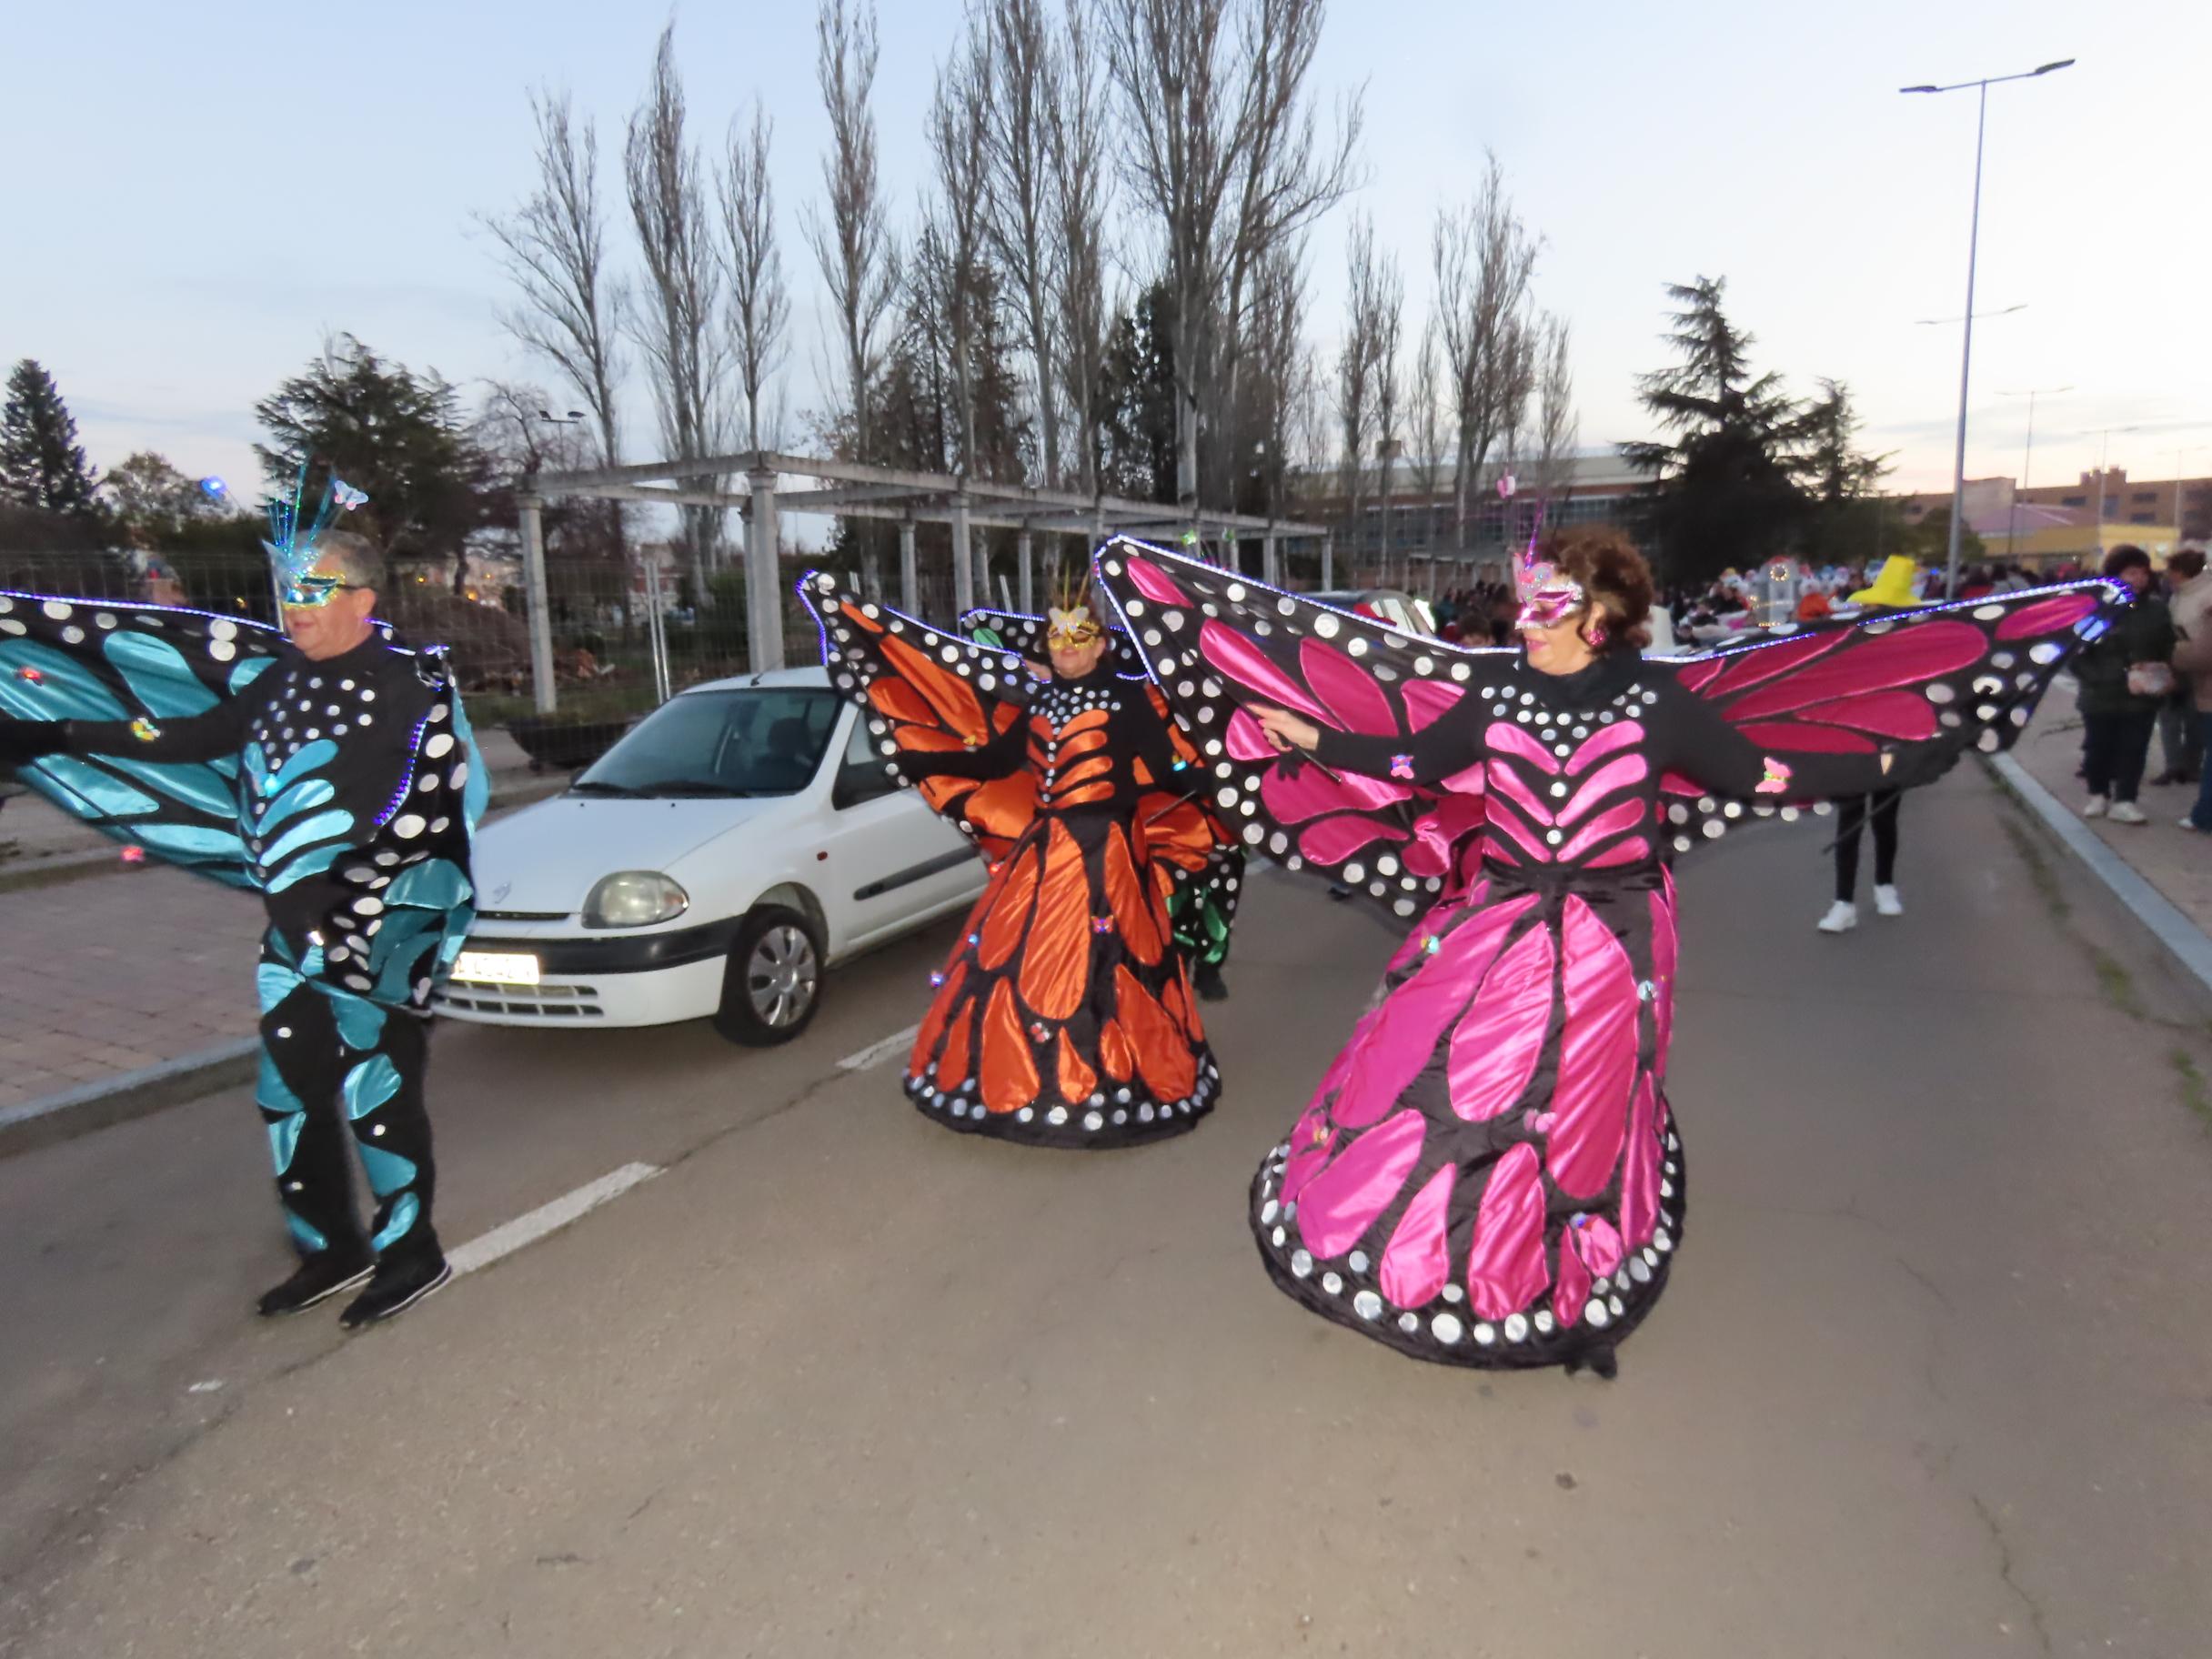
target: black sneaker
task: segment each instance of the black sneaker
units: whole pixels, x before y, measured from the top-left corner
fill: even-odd
[[[449,1266],[441,1255],[403,1263],[378,1266],[367,1290],[346,1308],[340,1317],[340,1324],[350,1331],[391,1318],[444,1286],[453,1276]]]
[[[1202,962],[1191,976],[1194,989],[1202,1000],[1213,1002],[1225,1000],[1230,993],[1218,963]]]
[[[256,1312],[263,1318],[275,1318],[298,1312],[367,1280],[373,1272],[374,1261],[366,1252],[333,1249],[309,1255],[289,1278],[260,1296]]]

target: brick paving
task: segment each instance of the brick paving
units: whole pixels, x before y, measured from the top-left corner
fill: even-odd
[[[2201,930],[2212,935],[2212,838],[2181,829],[2177,821],[2195,801],[2196,785],[2155,787],[2147,780],[2164,769],[2163,745],[2154,737],[2146,779],[2137,801],[2150,821],[2141,826],[2117,825],[2108,820],[2086,820],[2088,828]],[[2034,721],[2012,752],[2023,768],[2065,805],[2077,813],[2086,798],[2085,787],[2075,772],[2080,758],[2081,722],[2070,678],[2062,677],[2046,697]]]
[[[254,1033],[256,1022],[253,970],[261,923],[258,900],[179,871],[150,867],[0,895],[0,1107],[16,1105],[88,1082],[98,1082]]]
[[[261,930],[261,907],[256,897],[153,864],[129,870],[120,863],[116,847],[35,796],[25,795],[0,807],[0,874],[84,861],[101,866],[100,873],[54,885],[0,891],[0,1110],[89,1083],[101,1082],[254,1034],[256,1022],[253,973]],[[521,750],[503,729],[478,733],[492,770],[494,801],[519,805],[561,786],[559,774],[533,776]]]

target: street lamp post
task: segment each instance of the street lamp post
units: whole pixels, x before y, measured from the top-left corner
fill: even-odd
[[[2184,486],[2187,457],[2211,446],[2197,445],[2176,448],[2173,452],[2176,457],[2176,475],[2174,484],[2174,498],[2175,549],[2178,550],[2184,538]]]
[[[2070,65],[2074,58],[2044,64],[2032,71],[1945,85],[1923,85],[1900,88],[1903,94],[1937,94],[1972,86],[1977,90],[1976,152],[1970,225],[1969,251],[1958,421],[1955,461],[1955,480],[1946,561],[1946,595],[1956,595],[1962,532],[1965,462],[1976,271],[1978,248],[1978,215],[1988,85],[2009,81],[2037,77]]]
[[[2028,400],[2026,446],[2021,478],[2013,492],[2008,518],[2006,547],[2006,558],[2009,563],[2016,558],[2016,513],[2021,492],[2030,486],[2036,398],[2045,395],[2056,396],[2075,389],[2071,384],[2056,387],[2028,388],[2023,391],[1999,392],[1999,397],[2026,397]]]

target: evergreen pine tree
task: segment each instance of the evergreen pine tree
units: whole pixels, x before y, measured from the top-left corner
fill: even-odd
[[[90,519],[98,516],[96,478],[78,439],[75,423],[51,376],[34,359],[21,359],[9,376],[4,408],[0,408],[0,500]]]
[[[1896,528],[1895,508],[1874,492],[1888,468],[1888,457],[1865,454],[1855,444],[1861,424],[1847,387],[1831,378],[1822,378],[1820,394],[1804,407],[1796,422],[1798,476],[1810,501],[1802,549],[1807,561],[1816,566],[1872,563],[1895,541]]]
[[[1669,338],[1682,355],[1679,364],[1638,377],[1639,398],[1672,439],[1623,444],[1622,456],[1633,468],[1653,475],[1640,503],[1641,528],[1648,550],[1667,578],[1677,583],[1704,579],[1729,568],[1744,571],[1793,549],[1805,519],[1807,501],[1796,480],[1802,415],[1774,373],[1753,377],[1749,354],[1754,337],[1735,327],[1724,312],[1724,279],[1700,277],[1691,285],[1670,285],[1669,295],[1680,307]]]

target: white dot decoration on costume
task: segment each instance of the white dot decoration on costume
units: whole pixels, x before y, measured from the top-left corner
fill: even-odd
[[[1362,1289],[1354,1293],[1352,1303],[1355,1313],[1362,1319],[1372,1321],[1378,1317],[1382,1310],[1382,1300],[1374,1291]]]
[[[425,819],[418,814],[404,814],[394,819],[390,827],[395,834],[404,840],[411,840],[420,836],[427,826]]]
[[[1464,1333],[1464,1327],[1458,1316],[1447,1312],[1435,1315],[1431,1322],[1431,1332],[1438,1342],[1447,1346],[1455,1345],[1462,1340]]]
[[[1302,1249],[1293,1252],[1290,1260],[1291,1270],[1294,1276],[1302,1280],[1312,1273],[1313,1263],[1310,1252]]]

